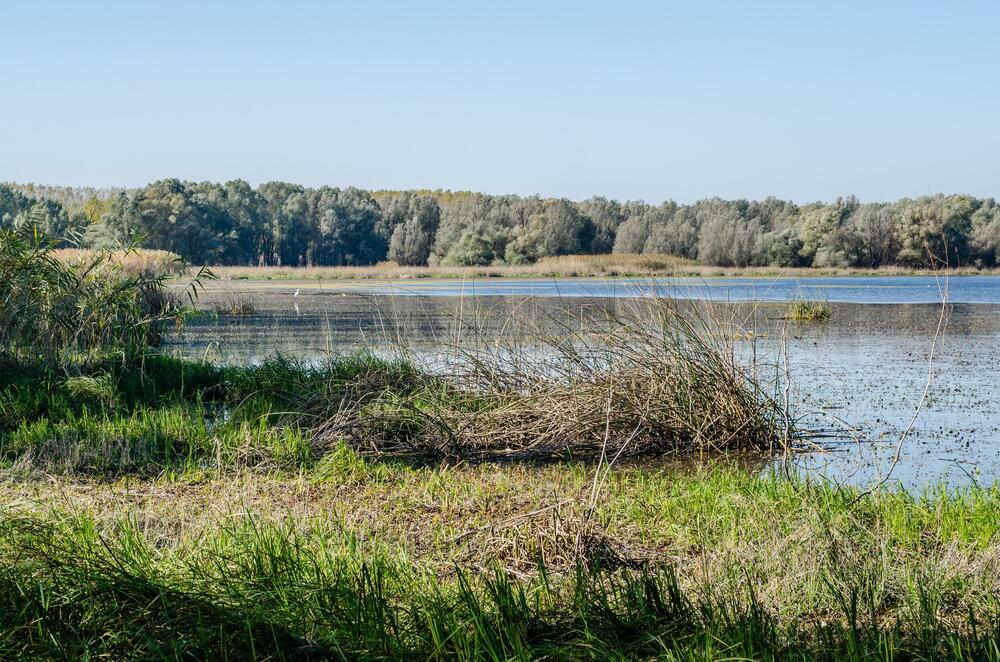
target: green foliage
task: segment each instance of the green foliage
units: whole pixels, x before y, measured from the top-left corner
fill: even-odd
[[[495,236],[490,236],[475,232],[467,231],[461,237],[449,250],[446,256],[439,262],[444,266],[486,266],[495,263],[498,257],[497,250],[498,242]]]
[[[204,264],[302,266],[325,265],[370,265],[390,258],[401,265],[479,266],[498,263],[525,264],[547,256],[594,253],[667,254],[721,266],[797,266],[874,268],[882,266],[995,266],[998,262],[1000,217],[995,200],[956,195],[929,196],[892,203],[861,203],[854,196],[800,206],[771,197],[761,201],[706,199],[682,206],[669,200],[658,206],[595,197],[584,201],[446,191],[369,191],[323,187],[314,189],[273,181],[254,188],[239,180],[222,184],[160,180],[138,190],[99,191],[48,187],[0,185],[0,229],[35,225],[56,244],[78,243],[103,249],[132,244],[175,252],[190,262]]]
[[[56,261],[50,254],[51,247],[33,227],[20,230],[0,230],[0,271],[4,276],[0,281],[0,353],[39,358],[52,368],[68,359],[70,354],[93,351],[135,354],[159,339],[159,323],[169,318],[172,304],[163,286],[163,277],[142,273],[130,273],[106,254],[98,254],[91,259],[71,265]]]
[[[765,659],[786,660],[945,659],[998,660],[996,619],[970,613],[950,620],[938,614],[940,595],[925,587],[913,610],[890,622],[870,621],[869,600],[878,588],[859,577],[835,588],[842,599],[836,609],[808,622],[786,624],[759,603],[751,573],[730,583],[715,577],[715,590],[696,595],[682,589],[676,569],[628,569],[582,564],[569,573],[555,573],[540,565],[523,580],[497,569],[474,573],[460,570],[446,579],[427,575],[399,554],[317,524],[307,527],[243,517],[203,533],[196,542],[162,549],[148,538],[137,521],[126,519],[104,524],[89,516],[57,511],[48,516],[3,514],[0,518],[0,657],[12,659],[464,659]]]
[[[819,301],[798,300],[791,303],[787,315],[787,319],[794,321],[808,322],[825,321],[829,319],[832,315],[832,308],[828,303]]]

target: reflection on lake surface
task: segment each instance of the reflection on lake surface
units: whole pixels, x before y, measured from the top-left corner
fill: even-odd
[[[779,362],[784,338],[791,379],[790,401],[804,428],[837,433],[817,440],[825,450],[795,457],[796,468],[835,479],[867,484],[888,468],[900,432],[907,426],[921,398],[930,368],[933,379],[928,397],[904,446],[892,479],[914,488],[946,480],[951,484],[990,484],[1000,478],[1000,369],[1000,305],[963,302],[963,298],[1000,304],[1000,277],[965,277],[948,279],[950,310],[945,332],[938,340],[932,365],[928,360],[940,310],[938,285],[926,299],[920,293],[933,278],[840,278],[785,281],[753,299],[820,298],[834,303],[832,320],[820,324],[797,324],[784,321],[785,304],[737,305],[754,336],[738,342],[737,352],[749,361],[754,353],[760,366]],[[585,328],[628,301],[637,292],[622,285],[616,296],[587,296],[581,288],[600,281],[550,281],[563,296],[542,296],[539,291],[505,290],[506,284],[494,280],[469,283],[431,281],[407,284],[408,291],[378,283],[255,282],[213,283],[198,305],[209,308],[214,300],[238,292],[253,297],[257,312],[248,318],[196,319],[169,340],[166,350],[179,355],[229,362],[258,361],[276,352],[309,359],[400,341],[420,352],[431,354],[443,343],[452,343],[473,327],[488,335],[509,323],[513,309],[556,330]],[[866,437],[857,441],[845,432],[849,424]],[[607,295],[612,284],[606,281],[597,291]],[[913,299],[906,304],[891,303],[895,297]],[[515,281],[518,289],[540,282]],[[744,293],[761,283],[738,285]],[[730,290],[729,301],[743,301]],[[809,291],[795,290],[808,280]]]
[[[781,278],[571,278],[547,279],[521,278],[465,280],[461,279],[321,281],[315,280],[287,281],[250,281],[219,283],[219,287],[250,288],[256,290],[347,291],[361,294],[407,296],[519,296],[572,298],[579,297],[591,298],[661,296],[682,299],[707,299],[723,301],[786,301],[807,298],[839,303],[891,304],[933,303],[941,300],[942,291],[947,290],[949,302],[1000,304],[1000,276],[966,276],[946,278],[931,276],[880,276],[872,277],[838,276],[833,277]]]

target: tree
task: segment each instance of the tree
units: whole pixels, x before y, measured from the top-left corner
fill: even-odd
[[[563,199],[548,202],[541,212],[530,217],[527,231],[520,234],[522,242],[521,248],[524,255],[532,255],[536,257],[554,256],[584,253],[588,252],[595,233],[593,222],[577,210],[570,201]]]
[[[405,220],[394,228],[389,246],[388,258],[404,266],[426,265],[430,255],[435,233],[440,222],[440,208],[436,200],[427,196],[417,196],[408,198]]]
[[[577,205],[579,212],[591,220],[594,230],[594,234],[589,250],[594,253],[608,253],[612,251],[618,227],[625,221],[624,211],[621,204],[616,201],[599,196],[595,196]]]
[[[981,203],[968,196],[957,195],[949,196],[938,195],[903,201],[901,205],[899,227],[900,243],[899,260],[903,263],[915,266],[925,266],[935,262],[953,267],[962,266],[970,260],[969,240],[972,230],[972,216]]]
[[[639,213],[630,217],[619,226],[613,247],[613,253],[622,254],[635,254],[642,253],[652,230],[652,222],[647,213]]]
[[[503,253],[503,248],[507,242],[498,242],[495,235],[486,234],[467,230],[451,248],[440,264],[451,266],[485,266],[496,262]]]
[[[669,202],[646,212],[650,228],[649,236],[641,252],[649,254],[669,254],[693,259],[697,256],[699,239],[697,214],[692,208],[678,209],[675,203]]]

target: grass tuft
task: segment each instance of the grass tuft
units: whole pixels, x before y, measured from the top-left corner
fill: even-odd
[[[825,321],[830,319],[832,315],[832,308],[828,303],[819,301],[798,300],[791,303],[788,308],[787,319],[800,322],[812,322]]]

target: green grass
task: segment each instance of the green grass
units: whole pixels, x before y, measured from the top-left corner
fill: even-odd
[[[717,337],[667,305],[631,319],[610,318],[608,334],[551,339],[543,362],[516,347],[479,351],[453,375],[433,378],[410,363],[361,354],[312,365],[278,356],[259,365],[223,367],[150,354],[155,334],[133,326],[169,321],[140,300],[143,291],[161,295],[159,282],[119,281],[125,295],[86,273],[53,263],[45,249],[8,232],[0,256],[18,269],[0,318],[19,322],[0,335],[0,659],[874,659],[1000,659],[1000,490],[934,488],[919,495],[884,488],[863,497],[857,490],[768,472],[761,454],[737,463],[620,466],[583,461],[627,451],[717,458],[725,450],[767,449],[783,426],[783,410],[712,339]],[[103,300],[117,307],[110,324],[97,313]],[[36,301],[39,292],[47,278],[58,296]],[[36,341],[40,328],[58,332]]]
[[[832,315],[832,308],[828,303],[819,301],[798,300],[791,303],[788,308],[787,319],[794,321],[805,322],[815,322],[828,320]]]
[[[113,511],[83,509],[58,501],[7,511],[0,518],[0,657],[53,657],[290,659],[309,658],[358,659],[873,659],[999,659],[995,553],[999,496],[995,491],[931,492],[916,498],[890,490],[853,506],[856,492],[771,476],[755,478],[737,470],[653,474],[630,469],[615,474],[615,492],[603,497],[595,532],[612,537],[609,517],[625,529],[642,524],[621,547],[636,548],[647,534],[659,537],[665,553],[635,566],[605,552],[562,561],[551,547],[515,571],[500,553],[478,561],[434,562],[433,539],[443,555],[460,546],[490,545],[496,551],[546,535],[544,521],[521,531],[493,527],[455,544],[425,517],[401,522],[396,510],[366,529],[350,514],[377,501],[379,495],[428,508],[480,491],[510,505],[528,493],[586,482],[588,472],[577,465],[551,466],[538,479],[548,485],[536,488],[513,468],[509,495],[493,483],[506,469],[395,468],[390,475],[367,474],[366,462],[341,455],[342,471],[318,478],[340,513],[289,514],[288,493],[315,500],[317,487],[281,481],[260,493],[267,479],[253,478],[231,490],[253,498],[256,511],[216,511],[228,497],[219,484],[165,483],[150,486],[162,501],[170,484],[177,491],[164,508],[174,519],[165,521],[136,502]],[[210,521],[196,508],[214,495]],[[409,522],[421,522],[421,540],[414,540]],[[573,514],[566,512],[562,526],[573,527]],[[654,512],[672,525],[659,528]]]

